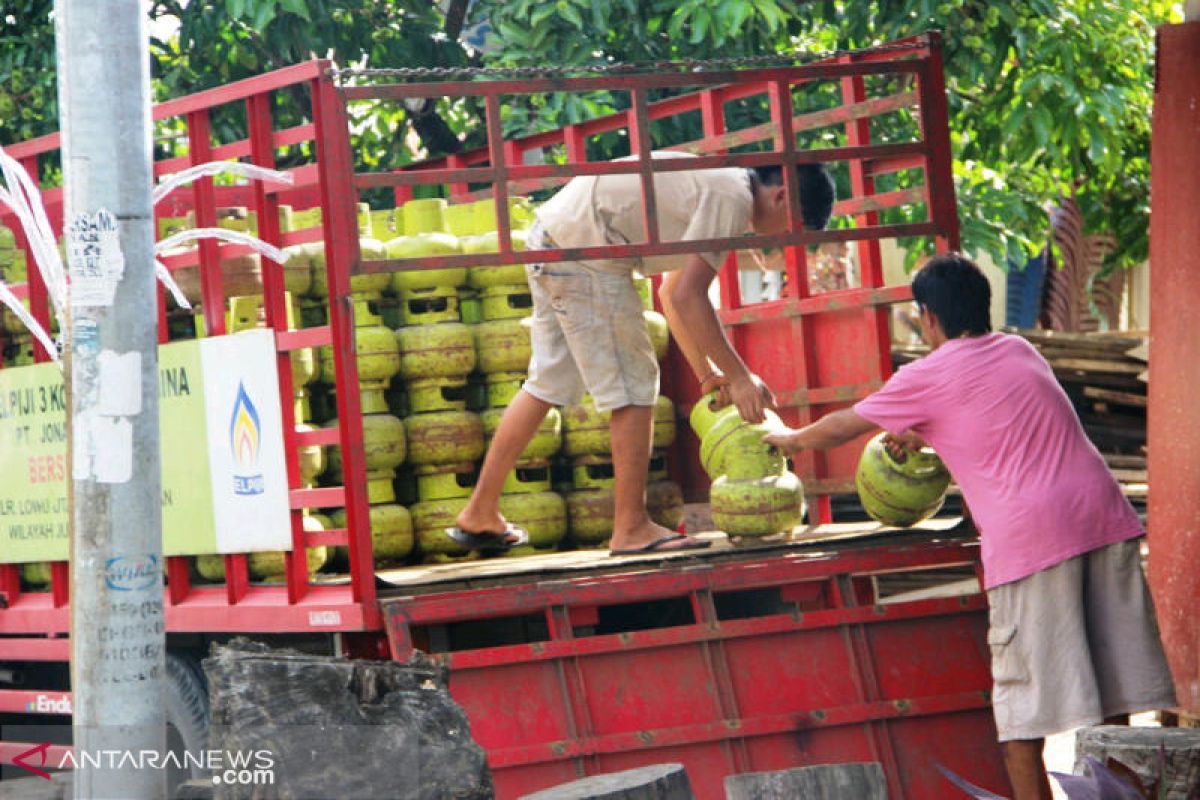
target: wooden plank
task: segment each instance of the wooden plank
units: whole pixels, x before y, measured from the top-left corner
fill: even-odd
[[[1144,370],[1144,365],[1140,364],[1090,358],[1054,358],[1049,360],[1052,367],[1056,370],[1083,372],[1091,372],[1113,374],[1125,374],[1136,375]]]
[[[737,561],[758,558],[771,554],[827,547],[836,544],[851,546],[888,537],[936,538],[960,522],[959,517],[929,519],[916,528],[903,530],[886,527],[874,522],[856,522],[797,527],[791,534],[735,545],[723,532],[711,531],[690,534],[713,543],[710,548],[702,550],[659,552],[635,556],[609,557],[607,548],[567,551],[512,558],[499,558],[443,564],[420,565],[376,571],[379,583],[401,593],[418,593],[443,590],[448,584],[466,584],[480,586],[566,578],[585,573],[627,572],[631,569],[651,569],[668,562]]]
[[[1111,454],[1104,454],[1104,458],[1109,467],[1115,469],[1146,469],[1147,465],[1147,460],[1145,456],[1133,455]]]
[[[1147,407],[1147,396],[1143,394],[1104,389],[1090,386],[1084,386],[1083,391],[1084,396],[1092,399],[1115,403],[1123,405],[1134,406],[1143,408]]]

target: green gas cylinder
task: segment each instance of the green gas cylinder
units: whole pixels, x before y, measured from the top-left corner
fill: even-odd
[[[314,242],[303,245],[311,260],[312,277],[310,294],[315,297],[327,299],[329,295],[329,288],[326,252],[323,242]],[[350,294],[366,298],[378,298],[392,282],[391,274],[384,272],[350,275]],[[361,260],[365,261],[385,259],[388,255],[384,242],[371,237],[364,237],[359,240]]]
[[[400,328],[394,333],[399,347],[400,363],[399,375],[406,380],[424,379],[442,377],[464,377],[474,370],[477,362],[476,341],[471,328],[459,322],[444,322],[436,324],[424,324]]]
[[[864,449],[856,474],[855,483],[862,506],[872,518],[886,525],[898,527],[908,527],[929,518],[941,508],[950,479],[950,474],[941,460],[931,448],[907,453],[902,461],[895,460],[883,444],[884,433],[880,433],[871,439]]]
[[[703,396],[696,404],[690,416],[691,426],[701,440],[700,460],[710,478],[725,475],[734,480],[759,478],[782,473],[786,468],[786,459],[780,451],[764,442],[763,437],[766,433],[782,430],[785,426],[776,414],[769,409],[765,411],[766,419],[763,423],[753,424],[744,422],[733,405],[718,410],[713,406],[714,395]]]
[[[560,411],[551,407],[539,426],[533,438],[519,456],[519,462],[548,459],[560,450],[562,439],[562,425]],[[485,436],[485,445],[490,446],[491,439],[498,427],[505,410],[501,408],[490,408],[480,412]]]
[[[661,362],[666,357],[669,346],[669,329],[665,316],[658,312],[651,310],[644,310],[643,314],[657,360]]]
[[[713,482],[710,492],[710,503],[714,525],[731,536],[760,537],[789,531],[800,523],[803,513],[803,489],[799,478],[791,472],[782,473],[754,479],[733,480],[723,474]]]
[[[474,461],[482,456],[484,448],[483,427],[479,415],[468,411],[453,410],[414,414],[406,419],[409,461],[414,465],[435,464],[453,464]]]
[[[526,373],[532,354],[531,347],[531,329],[526,320],[521,318],[509,318],[497,320],[485,321],[470,327],[478,357],[478,366],[480,371],[486,374],[501,373]]]
[[[528,547],[534,552],[553,550],[566,535],[568,526],[568,515],[565,500],[552,490],[511,494],[502,494],[499,501],[501,514],[511,523],[525,529],[529,535]],[[509,555],[519,555],[526,551],[513,548]]]
[[[446,232],[444,216],[446,203],[443,199],[420,199],[407,202],[402,208],[404,235],[390,240],[386,245],[387,258],[425,258],[461,254],[461,247],[458,238]],[[392,273],[392,288],[399,293],[410,290],[444,287],[454,288],[466,282],[466,268],[452,268],[431,270],[402,270]]]
[[[449,498],[439,500],[418,502],[411,507],[414,531],[418,548],[423,556],[438,555],[464,556],[473,553],[448,536],[445,531],[448,527],[455,526],[458,514],[467,506],[468,498]]]
[[[512,264],[469,268],[467,277],[468,285],[479,290],[502,285],[527,286],[525,264]],[[462,239],[463,254],[473,254],[494,253],[499,251],[498,233],[492,231]],[[512,243],[514,251],[523,251],[525,247],[526,231],[512,231]]]

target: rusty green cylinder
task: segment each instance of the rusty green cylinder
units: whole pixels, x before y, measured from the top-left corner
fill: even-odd
[[[695,404],[690,417],[691,426],[701,440],[700,460],[707,474],[714,479],[724,475],[735,480],[762,478],[780,474],[786,470],[786,459],[782,452],[763,441],[763,436],[768,433],[782,430],[786,427],[774,412],[765,409],[766,421],[754,425],[743,420],[733,405],[717,410],[713,405],[713,395],[706,395]]]
[[[529,535],[529,546],[536,550],[550,550],[556,547],[566,535],[568,526],[568,516],[566,504],[562,497],[554,492],[544,490],[533,492],[526,492],[515,494],[502,494],[500,498],[500,511],[506,520],[525,529]]]
[[[723,475],[713,482],[710,492],[710,504],[714,525],[731,536],[760,537],[787,532],[800,523],[803,513],[803,489],[800,479],[790,471],[755,479],[734,480]]]
[[[569,539],[580,547],[597,547],[610,538],[612,534],[615,510],[613,489],[609,488],[574,489],[566,493],[569,522]]]
[[[455,410],[413,414],[405,420],[408,437],[408,458],[410,463],[418,466],[428,464],[455,464],[477,460],[482,456],[484,449],[483,427],[479,415],[472,412]]]
[[[459,322],[444,322],[436,324],[424,324],[399,328],[395,333],[400,358],[399,375],[406,380],[446,377],[464,377],[477,367],[476,341],[471,328]]]
[[[447,527],[455,526],[458,514],[467,506],[468,498],[449,498],[432,501],[423,501],[415,504],[410,508],[417,547],[423,555],[442,555],[461,556],[469,554],[470,550],[449,537],[445,531]]]
[[[562,431],[561,414],[557,408],[551,408],[543,419],[533,437],[519,456],[518,463],[523,462],[548,459],[561,449]],[[489,408],[480,413],[484,431],[485,445],[489,446],[492,438],[498,428],[505,410],[501,408]]]
[[[414,546],[413,524],[409,510],[396,503],[377,503],[369,506],[369,522],[371,534],[373,559],[376,566],[402,560],[410,554]],[[336,509],[330,517],[335,528],[347,528],[347,523],[345,509]],[[339,546],[335,558],[340,563],[348,563],[348,553],[347,548]]]
[[[865,447],[856,472],[855,482],[861,504],[870,517],[886,525],[897,527],[910,527],[934,515],[942,506],[950,480],[950,474],[941,460],[931,448],[906,453],[904,461],[896,461],[883,444],[884,433],[880,433],[871,439]]]
[[[470,327],[478,357],[478,365],[479,371],[486,374],[505,373],[525,373],[532,357],[531,342],[531,329],[524,319],[517,318],[486,321]]]

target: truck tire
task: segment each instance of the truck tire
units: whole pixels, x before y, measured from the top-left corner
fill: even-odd
[[[198,660],[188,653],[167,652],[166,661],[166,679],[164,683],[165,712],[167,723],[167,749],[177,755],[179,764],[187,765],[178,770],[171,768],[168,775],[168,786],[170,791],[185,780],[209,777],[195,765],[196,759],[184,760],[184,752],[197,755],[207,747],[209,708],[207,691]]]

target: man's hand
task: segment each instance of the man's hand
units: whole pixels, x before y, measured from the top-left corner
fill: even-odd
[[[909,432],[902,434],[887,434],[882,438],[882,443],[892,458],[901,463],[906,460],[908,453],[917,451],[927,446],[925,442],[918,434]]]
[[[789,428],[783,431],[768,434],[763,437],[763,441],[781,451],[786,455],[790,456],[794,455],[804,449],[800,440],[800,431]]]
[[[765,409],[777,410],[776,399],[767,385],[755,374],[747,372],[742,376],[730,381],[728,387],[729,398],[744,421],[752,423],[761,423],[765,418]]]

